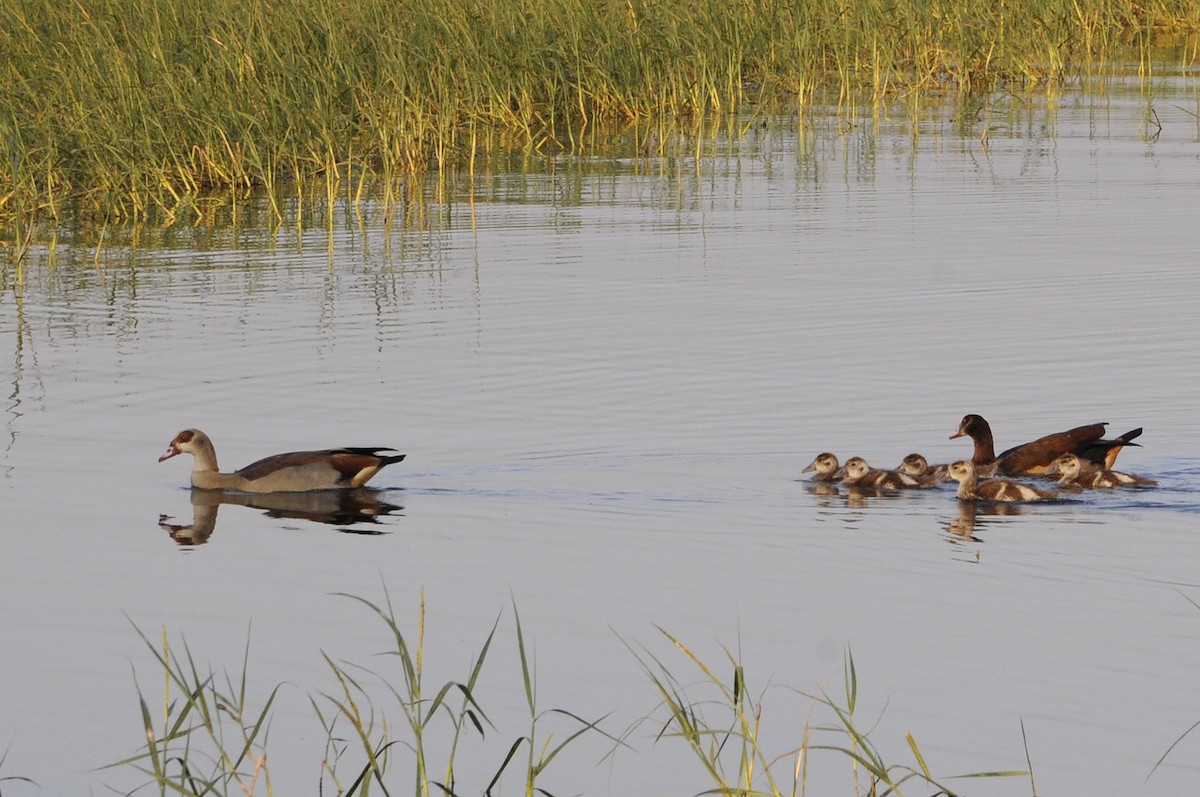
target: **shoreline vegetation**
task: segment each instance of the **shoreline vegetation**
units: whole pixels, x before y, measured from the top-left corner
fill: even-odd
[[[773,0],[466,0],[394,0],[262,2],[159,0],[0,0],[0,57],[7,89],[0,104],[0,223],[82,214],[115,223],[202,217],[197,200],[214,192],[266,191],[277,219],[279,187],[317,185],[328,195],[399,203],[404,182],[434,171],[471,168],[494,152],[515,149],[547,154],[592,152],[599,128],[635,124],[643,150],[653,154],[668,141],[756,111],[803,114],[818,103],[848,112],[914,96],[961,102],[997,91],[1046,91],[1135,69],[1147,77],[1158,47],[1184,67],[1197,61],[1200,6],[1190,0],[1041,0],[987,4],[964,0],[821,0],[791,4]]]
[[[677,784],[708,782],[704,795],[795,797],[806,793],[815,752],[822,768],[832,760],[845,765],[849,794],[902,794],[902,786],[953,797],[958,791],[932,773],[912,732],[899,745],[912,764],[889,763],[858,717],[858,682],[852,656],[846,651],[840,695],[808,694],[781,687],[752,694],[741,661],[728,648],[712,666],[665,629],[657,629],[668,646],[663,652],[623,641],[648,679],[647,702],[658,696],[656,708],[621,731],[610,716],[588,718],[566,709],[539,706],[535,668],[515,603],[511,609],[525,717],[513,723],[489,714],[490,696],[480,681],[508,645],[496,636],[504,613],[499,616],[459,680],[439,681],[426,665],[424,592],[413,633],[404,631],[386,591],[382,604],[344,593],[381,619],[389,641],[381,672],[322,653],[335,685],[308,698],[325,740],[323,752],[312,748],[321,761],[317,793],[352,796],[403,791],[408,777],[418,797],[485,793],[557,794],[579,788],[569,764],[553,763],[564,750],[577,747],[595,767],[614,767],[645,744],[684,745],[698,764],[694,775],[674,772]],[[162,683],[162,694],[138,692],[145,742],[137,753],[103,769],[139,772],[143,783],[126,794],[147,790],[186,796],[274,794],[268,740],[281,683],[262,696],[248,689],[249,644],[238,673],[215,673],[200,667],[187,643],[173,643],[165,628],[157,641],[135,627],[159,669],[150,680]],[[1035,794],[1031,769],[955,775],[950,780],[1002,777],[1027,778]],[[767,692],[781,690],[809,704],[806,711],[764,702]],[[795,738],[778,740],[780,718]],[[814,721],[814,709],[831,716],[827,724]]]

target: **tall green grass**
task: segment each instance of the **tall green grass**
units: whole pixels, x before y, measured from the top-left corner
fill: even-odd
[[[406,772],[412,774],[412,794],[420,796],[498,792],[516,777],[525,796],[548,792],[540,785],[547,769],[562,751],[587,733],[618,743],[597,725],[563,709],[539,708],[532,668],[515,606],[517,649],[529,723],[506,744],[507,753],[494,762],[479,744],[486,734],[500,734],[475,696],[497,630],[494,624],[463,678],[435,682],[431,689],[425,663],[425,610],[422,596],[415,634],[405,633],[388,598],[381,606],[356,596],[346,596],[364,605],[381,620],[392,642],[384,661],[396,665],[380,673],[323,653],[337,688],[310,697],[314,713],[325,733],[325,748],[321,763],[320,793],[347,795],[389,794]],[[248,690],[249,645],[239,674],[218,676],[199,667],[187,643],[173,645],[165,629],[158,644],[138,630],[164,679],[161,704],[137,687],[145,742],[139,752],[106,768],[131,768],[147,779],[140,787],[185,797],[273,794],[268,739],[278,685],[260,702],[253,701]],[[457,761],[467,746],[474,771],[486,771],[485,757],[494,771],[489,780],[464,790],[457,775]],[[560,739],[544,728],[552,715],[568,723]],[[397,709],[402,721],[391,719]]]
[[[1200,7],[1191,0],[999,0],[817,0],[801,3],[770,0],[394,0],[243,2],[236,0],[0,0],[0,65],[6,90],[0,99],[0,214],[60,214],[66,206],[116,219],[202,217],[196,199],[211,190],[275,189],[283,180],[323,178],[322,192],[359,194],[371,185],[387,196],[406,176],[472,162],[500,148],[585,150],[596,125],[622,120],[695,120],[740,109],[748,102],[785,100],[803,107],[822,94],[850,104],[903,91],[978,92],[1005,86],[1050,85],[1081,73],[1103,70],[1124,45],[1200,31]],[[1195,39],[1180,57],[1195,60]]]
[[[705,793],[736,797],[804,795],[812,752],[830,751],[850,765],[853,794],[898,794],[907,783],[919,786],[919,793],[955,794],[944,780],[935,778],[912,734],[904,737],[913,763],[889,763],[857,719],[858,681],[853,659],[846,654],[843,698],[799,693],[810,708],[802,724],[791,709],[781,711],[800,738],[781,738],[764,728],[763,715],[776,707],[751,693],[743,664],[728,651],[720,667],[710,666],[678,639],[663,631],[673,651],[685,655],[683,670],[674,669],[647,647],[627,645],[648,675],[647,704],[656,693],[661,703],[618,737],[609,734],[600,723],[564,709],[539,707],[536,676],[519,616],[513,606],[520,685],[528,712],[523,729],[500,730],[485,711],[480,677],[493,656],[499,617],[468,664],[464,678],[433,681],[425,663],[425,609],[423,595],[413,633],[404,630],[388,597],[381,605],[349,594],[382,622],[390,641],[380,672],[322,653],[336,688],[311,695],[310,701],[325,738],[318,792],[336,795],[411,793],[417,796],[522,793],[527,797],[556,793],[545,786],[546,771],[564,750],[586,736],[600,740],[612,767],[617,766],[616,752],[647,739],[682,742],[694,755],[700,774],[713,784]],[[269,736],[279,685],[256,700],[248,686],[249,645],[237,676],[219,676],[198,666],[187,644],[172,643],[165,630],[157,642],[138,630],[162,678],[161,702],[137,688],[145,742],[137,753],[107,767],[134,770],[146,779],[134,790],[191,797],[272,794]],[[1022,772],[990,772],[959,777],[985,777],[1029,774]],[[812,721],[817,710],[830,714],[831,721],[819,725]],[[689,773],[676,772],[680,784],[694,780]],[[464,786],[460,769],[478,780]],[[731,674],[728,682],[717,674],[720,668]],[[652,738],[639,731],[651,727]]]
[[[956,791],[933,774],[913,734],[907,733],[904,740],[912,756],[912,763],[891,763],[872,740],[856,714],[859,685],[853,658],[847,651],[843,673],[844,694],[840,700],[823,692],[813,695],[799,693],[815,708],[828,709],[833,721],[814,725],[811,711],[798,738],[779,740],[763,730],[764,701],[749,691],[745,670],[740,660],[727,649],[720,667],[705,661],[680,640],[661,628],[661,633],[699,676],[698,682],[684,681],[658,654],[631,648],[661,698],[661,711],[653,719],[660,723],[658,739],[676,739],[687,745],[713,784],[705,793],[733,797],[794,797],[805,794],[812,752],[829,750],[850,763],[853,793],[872,795],[902,794],[901,786],[916,785],[919,794],[956,795]],[[1031,774],[1025,771],[996,771],[958,775],[954,779],[1023,776]]]
[[[184,643],[182,651],[173,648],[164,629],[160,646],[139,630],[139,634],[158,662],[164,681],[162,703],[156,709],[139,687],[139,704],[146,743],[141,753],[110,765],[114,767],[131,767],[148,776],[160,794],[176,794],[188,796],[271,793],[270,771],[267,765],[267,743],[272,708],[279,686],[272,689],[260,707],[251,708],[246,676],[249,657],[249,644],[244,655],[240,677],[222,679],[198,666],[190,648]]]

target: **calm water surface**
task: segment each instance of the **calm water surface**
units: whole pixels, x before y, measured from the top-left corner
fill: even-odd
[[[39,784],[5,783],[5,794],[83,795],[142,783],[129,769],[95,771],[143,745],[137,687],[158,712],[163,678],[130,621],[155,641],[164,629],[205,668],[238,674],[248,639],[252,703],[283,682],[268,747],[275,794],[317,794],[326,738],[308,700],[339,689],[321,653],[401,679],[383,624],[342,592],[392,603],[413,638],[424,591],[428,683],[462,678],[495,621],[500,625],[477,694],[497,728],[459,753],[461,793],[480,793],[514,739],[529,732],[516,647],[514,604],[535,666],[538,704],[598,719],[629,747],[586,736],[550,765],[539,784],[555,794],[694,794],[712,785],[678,740],[654,740],[664,717],[633,650],[658,657],[688,686],[702,676],[655,628],[661,625],[726,674],[725,648],[740,658],[761,705],[767,751],[783,755],[833,716],[799,693],[841,694],[844,655],[851,651],[859,679],[859,719],[889,762],[913,764],[904,736],[911,731],[936,774],[1026,769],[1026,743],[1039,794],[1186,794],[1200,773],[1200,736],[1186,738],[1151,776],[1156,761],[1200,713],[1200,447],[1200,298],[1200,136],[1189,86],[1165,80],[1153,103],[1163,130],[1152,138],[1137,95],[1065,96],[1042,108],[1000,107],[966,130],[941,111],[911,120],[815,120],[801,132],[784,120],[707,146],[703,159],[560,159],[467,178],[391,223],[339,209],[331,226],[222,232],[182,225],[95,253],[82,228],[35,252],[21,275],[6,261],[0,311],[6,393],[1,450],[0,748],[9,748],[0,776],[27,776]],[[987,416],[1002,447],[1084,422],[1110,421],[1112,433],[1144,425],[1143,446],[1121,454],[1122,468],[1159,479],[1159,489],[1082,495],[1004,515],[965,512],[948,488],[864,501],[813,490],[799,472],[822,449],[892,467],[911,450],[940,462],[968,453],[968,443],[946,439],[967,411]],[[190,425],[210,433],[226,470],[278,451],[339,445],[389,445],[410,455],[378,476],[360,506],[197,505],[186,488],[189,462],[155,462],[174,433]],[[809,794],[853,794],[853,772],[843,755],[812,753]],[[1028,778],[951,782],[973,794],[1030,794]],[[537,731],[561,740],[574,726],[553,715]],[[398,726],[401,713],[374,684],[375,704]],[[410,763],[394,761],[391,790],[405,790]]]

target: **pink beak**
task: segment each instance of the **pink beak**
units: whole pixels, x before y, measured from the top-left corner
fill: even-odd
[[[159,457],[158,462],[162,462],[166,460],[179,454],[181,452],[173,445],[172,445]]]

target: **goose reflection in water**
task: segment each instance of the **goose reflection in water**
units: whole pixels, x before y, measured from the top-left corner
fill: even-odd
[[[352,490],[330,490],[288,493],[246,493],[215,490],[191,490],[193,517],[191,524],[174,524],[172,516],[160,515],[159,526],[179,544],[191,546],[205,544],[215,529],[219,507],[223,504],[234,504],[263,510],[267,517],[304,520],[341,527],[339,532],[360,534],[384,534],[383,530],[372,528],[355,528],[356,524],[379,524],[380,518],[404,510],[402,506],[381,500],[379,491],[367,489]]]

